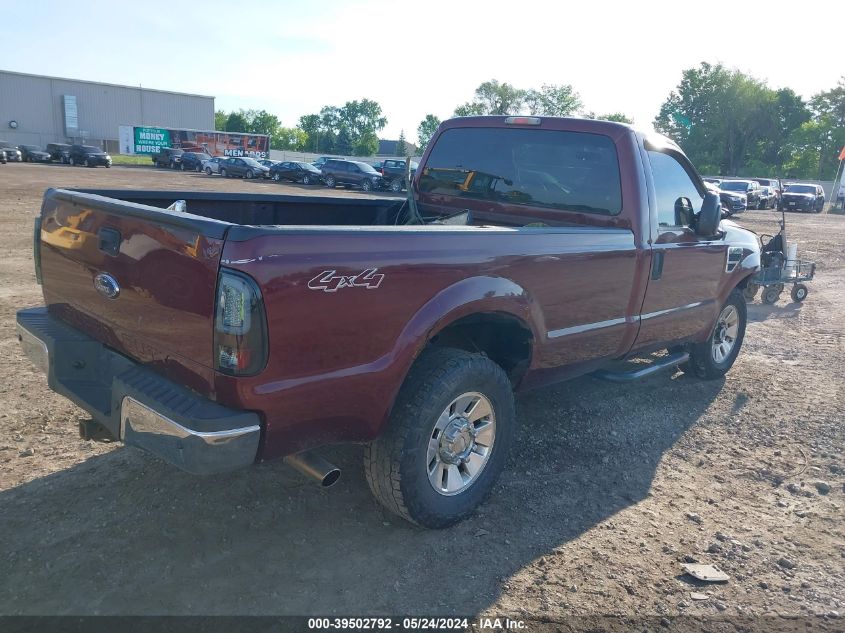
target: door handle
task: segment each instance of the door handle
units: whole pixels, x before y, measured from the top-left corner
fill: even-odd
[[[653,252],[652,259],[652,263],[650,279],[654,280],[659,280],[662,276],[665,253],[661,251]]]

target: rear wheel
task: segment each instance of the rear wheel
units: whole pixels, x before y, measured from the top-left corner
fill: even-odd
[[[85,158],[83,163],[84,167],[91,167],[89,159]]]
[[[334,188],[336,185],[336,180],[334,176],[329,175],[327,176],[326,176],[324,181],[326,186],[330,188]]]
[[[802,302],[807,297],[808,293],[808,286],[799,283],[794,285],[791,291],[791,297],[794,302],[798,303]]]
[[[68,164],[71,166],[75,166],[75,162],[73,158],[74,157],[69,157],[68,160]]]
[[[365,448],[365,472],[369,486],[377,500],[390,511],[407,520],[427,528],[444,528],[466,518],[489,494],[505,463],[508,452],[515,438],[516,422],[511,384],[502,368],[484,356],[450,348],[432,348],[423,352],[411,369],[398,395],[388,426],[383,435]]]
[[[302,180],[302,184],[307,185],[309,185],[311,182],[311,177],[307,174],[303,176]]]
[[[402,188],[402,181],[399,179],[394,179],[390,184],[390,191],[396,193],[401,192]]]
[[[253,179],[254,177],[254,173],[250,168],[246,173],[246,178],[249,179]]]
[[[279,182],[281,179],[279,172],[275,172],[274,174],[273,172],[272,178],[274,181]]]
[[[213,173],[211,168],[210,167],[206,167],[205,172],[208,176],[211,176],[212,174]]]
[[[734,290],[729,296],[722,308],[712,331],[707,340],[701,343],[693,344],[690,348],[690,360],[682,365],[681,369],[686,373],[690,373],[702,379],[715,379],[723,376],[732,366],[740,350],[744,337],[747,319],[746,302],[739,290]]]
[[[373,184],[371,180],[367,179],[366,179],[362,181],[361,187],[363,191],[368,192],[372,191],[373,187]]]
[[[221,169],[220,171],[220,175],[225,178],[229,177],[228,176],[226,169]]]
[[[777,286],[772,286],[764,289],[762,297],[763,302],[768,305],[772,305],[776,303],[780,297],[781,291]]]

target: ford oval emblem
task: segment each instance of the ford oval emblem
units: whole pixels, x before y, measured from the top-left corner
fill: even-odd
[[[96,290],[102,295],[109,299],[114,299],[118,297],[120,293],[120,287],[116,279],[107,273],[99,273],[94,279],[94,285]]]

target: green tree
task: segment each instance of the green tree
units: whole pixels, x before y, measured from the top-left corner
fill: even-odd
[[[400,130],[400,135],[395,148],[395,155],[401,157],[406,156],[407,149],[407,145],[404,133],[404,130]]]
[[[437,130],[441,122],[439,118],[432,114],[427,114],[417,127],[417,134],[419,150],[420,155],[424,152],[427,146],[434,134]]]
[[[377,135],[373,132],[364,132],[355,143],[353,150],[354,155],[359,156],[373,156],[378,152],[379,143]]]
[[[456,116],[466,116],[476,114],[495,115],[518,114],[522,109],[525,103],[526,91],[521,90],[506,82],[502,83],[494,79],[482,83],[476,88],[473,100],[455,109]]]
[[[539,90],[533,89],[525,90],[525,101],[529,114],[541,116],[569,116],[581,108],[582,103],[579,95],[570,84],[559,85],[549,84],[543,84]]]
[[[344,156],[348,156],[353,154],[353,143],[351,135],[348,128],[345,124],[341,124],[337,137],[334,149],[335,152]]]
[[[243,133],[247,132],[248,123],[245,117],[242,112],[232,112],[228,114],[224,128],[227,132],[239,132]]]
[[[272,149],[282,150],[301,151],[306,148],[308,141],[308,135],[301,128],[287,128],[279,126],[276,131],[271,140],[271,145]]]
[[[228,113],[221,110],[219,110],[214,112],[215,120],[215,125],[214,129],[220,131],[225,131],[226,127],[226,122],[228,117]]]
[[[633,119],[621,112],[617,112],[601,115],[597,115],[593,112],[587,112],[582,115],[584,118],[602,120],[610,121],[629,124],[633,124]]]

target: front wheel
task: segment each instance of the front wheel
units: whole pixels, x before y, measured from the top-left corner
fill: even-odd
[[[336,185],[336,179],[332,176],[326,176],[324,181],[326,186],[330,188],[334,188]]]
[[[690,373],[702,379],[715,379],[724,376],[731,368],[740,350],[744,337],[747,320],[746,301],[739,290],[733,290],[723,305],[713,329],[706,341],[692,345],[690,351],[690,361],[680,367],[686,373]]]
[[[422,353],[409,372],[396,400],[387,428],[381,437],[365,447],[364,464],[367,481],[376,499],[391,512],[411,522],[427,528],[444,528],[466,518],[486,499],[503,468],[516,431],[516,419],[511,384],[503,369],[485,356],[451,348],[430,348]]]
[[[247,170],[246,174],[246,178],[249,179],[253,179],[254,177],[254,172],[251,170]]]
[[[272,176],[272,178],[275,182],[279,182],[281,179],[279,172],[275,172]]]
[[[401,179],[394,179],[390,184],[390,191],[396,193],[401,192],[403,187]]]
[[[309,175],[304,175],[302,179],[302,184],[304,185],[308,185],[311,183],[311,179]]]
[[[68,164],[71,166],[75,166],[75,162],[73,157],[69,157],[71,158],[68,158]]]
[[[801,303],[807,297],[808,293],[808,287],[803,284],[799,283],[794,285],[791,291],[791,297],[793,301],[797,303]]]
[[[372,191],[373,187],[373,184],[371,180],[367,179],[366,179],[362,181],[361,187],[363,191],[368,192]]]
[[[89,167],[91,166],[89,160],[89,159],[85,158],[83,163],[84,167]]]
[[[220,171],[220,175],[225,178],[229,177],[228,176],[226,169],[221,169]]]
[[[213,173],[211,168],[210,167],[206,167],[205,171],[206,175],[211,176],[212,174]]]

